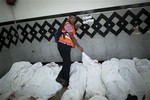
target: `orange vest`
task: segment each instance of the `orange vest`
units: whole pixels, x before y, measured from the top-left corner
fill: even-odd
[[[73,47],[74,49],[75,45],[71,39],[69,35],[63,27],[62,31],[65,35],[66,36],[61,35],[63,36],[60,36],[59,41],[60,42]],[[73,30],[72,34],[73,33],[74,36],[76,33],[74,25],[71,24]],[[67,21],[64,26],[71,23],[68,22],[68,21]]]

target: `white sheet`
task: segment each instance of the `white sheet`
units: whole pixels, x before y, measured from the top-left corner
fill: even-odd
[[[91,98],[87,100],[109,100],[107,98],[103,96],[96,95]]]
[[[15,92],[16,97],[15,100],[27,99],[28,97],[32,96],[36,98],[37,96],[39,100],[40,99],[47,99],[56,94],[56,92],[60,90],[63,87],[60,84],[55,81],[55,77],[56,78],[58,74],[61,69],[61,67],[58,67],[58,65],[54,63],[51,63],[44,66],[40,62],[36,63],[33,65],[29,64],[32,66],[25,67],[26,63],[28,66],[28,63],[23,62],[19,62],[21,63],[14,64],[12,68],[10,69],[14,70],[14,76],[18,76],[14,78],[11,84],[12,85],[7,85],[8,89],[6,90],[9,90],[5,92],[5,94],[2,92],[0,92],[2,95],[0,97],[3,97],[3,100],[7,98],[10,93]],[[5,79],[5,75],[2,79],[3,80],[5,80],[0,84],[8,82],[7,81],[7,79]],[[16,73],[15,74],[16,70],[15,70],[17,67],[20,67],[17,69],[21,69]],[[2,87],[2,89],[0,90],[4,91],[6,89]],[[25,69],[26,67],[26,71]]]
[[[95,60],[93,60],[89,57],[83,52],[82,55],[82,62],[84,63],[80,63],[76,62],[71,65],[70,74],[69,86],[68,88],[69,90],[65,92],[62,98],[62,100],[71,100],[67,98],[71,98],[73,100],[82,100],[83,98],[84,92],[85,94],[85,98],[83,99],[90,99],[88,98],[95,96],[93,95],[98,95],[105,96],[106,92],[106,90],[103,83],[102,84],[101,77],[101,64],[100,64]],[[77,97],[72,96],[73,94]]]
[[[66,90],[64,94],[62,96],[61,100],[81,100],[81,96],[80,98],[81,95],[80,95],[78,90],[70,89],[68,90]]]
[[[95,95],[105,96],[106,94],[106,90],[104,85],[101,79],[101,67],[102,65],[95,60],[93,60],[83,52],[82,55],[82,61],[84,66],[86,67],[87,71],[87,79],[86,88],[85,99],[88,99],[94,96]]]
[[[147,59],[143,59],[133,58],[134,63],[135,61],[136,67],[136,68],[138,72],[141,76],[143,79],[145,83],[147,88],[146,95],[146,99],[149,100],[150,100],[150,61]]]
[[[119,70],[120,70],[119,72],[126,82],[128,82],[128,83],[130,90],[130,94],[132,95],[136,95],[138,98],[138,100],[142,100],[143,97],[146,92],[146,86],[144,81],[140,75],[137,71],[135,67],[135,62],[132,60],[126,59],[122,59],[120,60],[119,61]]]
[[[82,100],[84,92],[85,92],[86,84],[86,67],[84,67],[82,63],[76,62],[75,62],[71,65],[70,72],[70,76],[68,89],[71,90],[77,91],[79,95],[76,95],[80,97],[76,97],[81,99],[78,100]],[[70,95],[71,97],[71,94]]]
[[[39,67],[34,74],[34,75],[30,81],[23,87],[23,89],[17,91],[18,94],[23,95],[27,95],[28,97],[32,96],[34,97],[38,97],[40,99],[46,99],[51,97],[56,94],[56,92],[60,90],[63,87],[60,84],[55,81],[55,79],[58,74],[61,69],[61,68],[56,65],[55,67],[51,67],[50,64],[47,65]],[[56,74],[57,72],[57,75]]]
[[[114,58],[113,58],[110,60],[106,61],[102,63],[102,79],[105,85],[107,90],[107,94],[106,94],[109,99],[110,100],[124,100],[126,99],[128,94],[129,94],[129,90],[128,86],[126,82],[121,76],[119,73],[119,60]]]
[[[34,74],[41,66],[42,68],[42,64],[43,63],[40,62],[36,63],[26,69],[23,69],[19,71],[21,72],[17,73],[17,77],[13,80],[12,85],[13,90],[17,90],[20,89],[28,83],[31,79],[31,77],[32,79]]]
[[[23,72],[27,72],[28,68],[31,67],[32,63],[31,65],[29,62],[20,61],[22,62],[18,62],[14,63],[8,73],[3,76],[0,80],[0,93],[5,94],[6,93],[7,94],[9,92],[13,92],[15,88],[13,87],[15,87],[14,80],[16,80],[16,78],[18,78],[20,73]]]
[[[106,94],[109,99],[110,100],[125,100],[128,94],[137,95],[139,99],[137,100],[142,100],[142,98],[146,91],[146,93],[146,98],[149,99],[150,97],[150,65],[150,61],[146,59],[142,59],[142,60],[135,58],[133,60],[123,59],[119,60],[115,58],[113,58],[110,60],[103,62],[101,66],[96,60],[93,60],[84,53],[82,53],[82,62],[84,63],[75,62],[71,65],[70,72],[70,76],[68,90],[63,95],[62,100],[71,100],[69,99],[78,100],[82,100],[84,93],[86,93],[85,98],[87,99],[92,98],[89,100],[96,100],[95,98],[101,97],[105,97]],[[38,100],[45,100],[56,94],[56,92],[60,90],[63,86],[58,83],[55,80],[58,74],[62,67],[60,67],[56,64],[53,62],[43,66],[41,62],[36,63],[32,65],[31,63],[22,61],[13,64],[9,72],[0,79],[0,93],[2,93],[2,95],[0,95],[0,100],[5,100],[12,92],[16,92],[16,96],[15,100],[26,100],[29,96],[38,97]],[[148,91],[147,92],[146,90],[146,86],[148,87]],[[107,88],[107,93],[106,91]]]

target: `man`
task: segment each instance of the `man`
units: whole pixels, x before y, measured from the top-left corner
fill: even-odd
[[[71,48],[74,48],[75,46],[76,45],[79,49],[82,53],[83,52],[83,48],[79,45],[75,37],[76,33],[75,30],[77,30],[80,26],[79,24],[75,26],[74,24],[76,20],[76,15],[72,15],[74,14],[70,15],[68,21],[67,20],[63,27],[61,31],[64,33],[61,37],[60,35],[60,37],[57,44],[58,44],[58,50],[63,60],[63,65],[62,69],[59,74],[57,78],[56,77],[56,81],[63,85],[65,87],[67,87],[69,83],[69,77],[71,62],[71,58],[70,51],[71,53]]]

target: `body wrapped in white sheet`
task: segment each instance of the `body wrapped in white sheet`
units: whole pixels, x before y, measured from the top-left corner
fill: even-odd
[[[80,96],[78,97],[76,98],[80,98],[78,99],[81,100],[83,99],[84,91],[85,93],[86,83],[86,67],[82,65],[84,64],[78,62],[74,62],[71,66],[70,71],[70,76],[68,89],[71,90],[75,91],[76,94],[80,94],[76,96]],[[73,91],[69,91],[70,94],[71,92],[70,97],[72,93],[72,92]],[[65,97],[64,100],[66,100]]]
[[[150,61],[147,59],[143,59],[133,58],[134,63],[135,61],[136,67],[136,68],[139,74],[140,74],[144,81],[146,85],[147,89],[145,97],[147,100],[150,100]]]
[[[126,99],[128,94],[129,94],[129,89],[128,85],[124,79],[123,79],[119,73],[119,63],[118,61],[120,60],[113,58],[110,60],[106,61],[102,63],[102,79],[106,87],[107,91],[107,96],[109,99],[110,100],[124,100]]]
[[[38,69],[37,69],[32,78],[28,83],[28,84],[25,85],[22,90],[18,90],[17,93],[21,95],[27,95],[29,97],[31,96],[36,97],[43,99],[47,99],[56,94],[56,92],[60,90],[63,87],[60,84],[55,81],[55,77],[56,78],[59,72],[61,69],[61,68],[57,66],[53,67],[50,66],[50,64],[48,65],[42,66]],[[53,74],[56,73],[57,73],[57,74]]]
[[[95,95],[105,96],[106,94],[106,90],[104,85],[101,79],[101,67],[102,65],[95,60],[93,60],[83,52],[82,55],[82,61],[84,66],[86,66],[87,72],[87,79],[86,88],[85,99],[88,99],[94,96]]]
[[[62,100],[82,100],[81,97],[82,96],[78,93],[81,93],[77,90],[71,89],[67,90],[66,90],[61,99]]]
[[[105,96],[106,94],[109,99],[110,100],[124,100],[126,99],[128,94],[134,95],[138,96],[138,100],[142,100],[143,95],[146,93],[146,99],[150,99],[150,61],[146,59],[141,60],[136,58],[132,59],[134,60],[122,59],[120,60],[113,58],[110,60],[103,62],[101,66],[97,61],[93,60],[84,53],[82,53],[82,62],[84,63],[75,62],[71,65],[70,72],[70,76],[68,90],[63,95],[61,100],[71,100],[69,99],[78,100],[82,100],[83,98],[84,92],[85,94],[85,99],[96,100],[97,100],[98,97],[105,100]],[[36,97],[40,100],[45,100],[51,97],[57,93],[62,87],[62,85],[61,85],[55,81],[56,78],[61,69],[58,65],[54,63],[50,63],[44,66],[43,66],[41,62],[36,63],[32,65],[31,63],[22,61],[13,64],[9,72],[0,79],[0,93],[3,95],[0,95],[0,99],[2,100],[6,100],[9,96],[11,93],[15,92],[15,96],[16,96],[14,100],[26,100],[31,96]],[[146,91],[146,86],[148,87],[148,91]],[[107,88],[107,93],[106,91]]]
[[[128,85],[130,89],[130,94],[132,95],[136,95],[138,98],[138,100],[142,100],[143,97],[146,92],[146,86],[144,81],[140,75],[137,71],[135,67],[135,62],[132,60],[126,59],[122,59],[120,60],[119,61],[119,72],[121,76],[122,76],[124,80],[126,80],[127,83],[128,81]]]
[[[9,78],[5,77],[5,76],[0,80],[1,84],[4,83],[9,84],[7,85],[3,88],[3,86],[1,87],[1,91],[2,95],[0,95],[3,99],[0,100],[5,100],[10,95],[4,96],[9,93],[15,92],[16,98],[15,96],[15,100],[26,100],[31,96],[36,97],[34,98],[38,97],[38,99],[47,99],[56,94],[56,92],[60,90],[62,87],[60,84],[55,81],[55,77],[56,78],[58,74],[61,69],[61,67],[58,67],[58,65],[54,63],[51,63],[44,66],[40,62],[33,65],[29,63],[25,62],[20,62],[13,64],[13,66],[10,71],[12,72],[10,73],[14,73],[13,78],[9,79],[11,77],[8,72],[6,75],[10,76]],[[3,92],[6,86],[7,86],[8,88],[4,95],[4,93]],[[7,80],[11,82],[10,86],[9,83],[5,83],[7,82]],[[29,65],[28,66],[28,67],[25,66]],[[17,71],[19,69],[21,70]],[[2,81],[3,79],[3,82],[1,82]],[[18,69],[16,70],[14,69]]]
[[[21,88],[27,84],[31,79],[32,78],[33,78],[34,73],[40,68],[42,67],[42,63],[41,62],[37,62],[39,63],[36,63],[31,66],[27,69],[22,69],[18,74],[17,79],[16,77],[12,83],[12,86],[13,90],[17,90]]]
[[[103,83],[102,83],[100,75],[101,71],[101,64],[100,64],[97,62],[93,60],[84,53],[82,53],[82,62],[84,63],[80,63],[76,62],[71,65],[70,74],[69,86],[69,90],[64,93],[62,99],[63,100],[71,100],[67,98],[71,98],[73,100],[82,100],[84,94],[85,92],[85,99],[90,99],[88,98],[95,96],[93,95],[105,96],[106,90]],[[76,97],[72,96],[72,94],[76,95]]]
[[[17,87],[14,85],[17,85],[18,86],[17,84],[14,83],[17,78],[18,78],[21,73],[24,73],[28,71],[29,67],[33,66],[32,65],[31,63],[23,61],[15,63],[14,63],[8,73],[3,76],[0,80],[0,93],[3,95],[0,95],[0,97],[2,100],[7,98],[13,91],[19,89],[17,88],[21,88],[21,86]],[[18,84],[20,84],[20,83],[19,82],[21,81],[18,81]]]

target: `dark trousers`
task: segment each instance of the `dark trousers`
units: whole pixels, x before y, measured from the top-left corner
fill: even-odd
[[[70,72],[71,60],[71,53],[70,55],[71,50],[71,46],[69,46],[65,44],[58,42],[58,50],[63,60],[63,65],[62,69],[59,74],[58,77],[59,77],[65,80],[69,83],[69,76]]]

